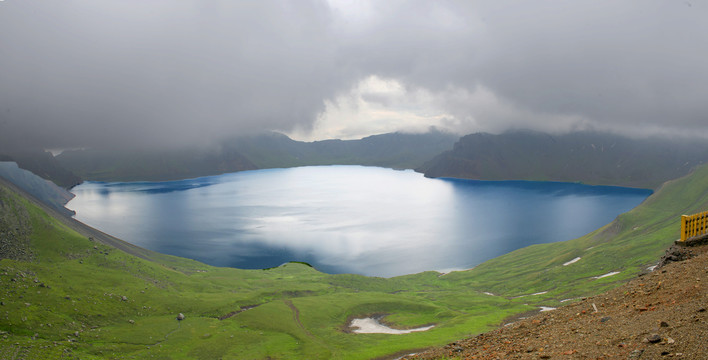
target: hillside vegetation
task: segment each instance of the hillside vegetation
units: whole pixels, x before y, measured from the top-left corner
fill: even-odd
[[[468,135],[459,139],[452,149],[441,154],[417,169],[429,177],[448,177],[487,180],[526,180],[576,182],[598,185],[624,186],[655,189],[664,182],[685,175],[693,168],[708,161],[708,146],[705,142],[676,139],[633,139],[605,133],[580,132],[557,136],[527,131],[518,131],[495,135],[481,133]]]
[[[540,306],[558,306],[565,300],[597,293],[617,286],[655,263],[666,247],[678,236],[679,215],[708,209],[708,167],[703,167],[686,177],[665,184],[641,205],[587,236],[567,242],[531,246],[487,262],[474,269],[442,275],[430,272],[387,279],[343,274],[330,276],[303,264],[291,263],[269,270],[245,270],[213,267],[189,260],[153,253],[96,233],[36,203],[8,185],[0,187],[0,232],[4,249],[26,249],[22,252],[3,252],[0,268],[0,358],[57,358],[69,354],[83,359],[120,357],[185,359],[244,358],[368,359],[442,344],[494,328],[514,314],[538,310]],[[432,330],[404,335],[354,334],[346,330],[349,319],[374,314],[386,314],[385,321],[395,327],[405,328],[436,324]],[[180,312],[186,316],[181,322],[175,319]]]
[[[20,248],[31,256],[16,256],[7,251],[0,262],[0,358],[56,358],[68,354],[85,358],[109,358],[121,356],[204,359],[225,358],[296,358],[319,359],[340,358],[367,359],[407,349],[425,347],[488,328],[507,316],[530,307],[502,298],[491,298],[475,291],[453,288],[439,280],[437,272],[391,279],[371,278],[355,275],[326,275],[304,264],[291,263],[270,270],[245,270],[212,267],[194,261],[150,253],[146,250],[124,247],[122,251],[104,243],[102,238],[84,236],[71,229],[78,226],[68,220],[51,217],[40,207],[3,185],[0,191],[2,210],[1,232],[5,248]],[[375,334],[359,335],[344,331],[350,317],[386,313],[391,323],[404,327],[434,323],[439,325],[432,331],[401,336]],[[181,321],[175,319],[180,312],[187,317]]]

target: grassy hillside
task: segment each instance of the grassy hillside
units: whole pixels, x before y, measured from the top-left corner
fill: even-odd
[[[120,356],[211,359],[218,358],[372,358],[407,349],[426,347],[488,328],[499,323],[504,317],[529,307],[502,298],[493,299],[473,291],[451,288],[439,282],[436,272],[392,279],[370,278],[354,275],[326,275],[306,265],[293,263],[269,270],[244,270],[211,267],[194,261],[170,257],[167,261],[149,261],[83,236],[4,186],[1,191],[3,246],[9,248],[24,246],[31,255],[20,257],[4,252],[0,264],[0,336],[0,357],[51,358],[70,353],[85,359]],[[404,327],[435,323],[439,325],[432,331],[401,336],[353,334],[343,331],[349,318],[374,313],[390,314],[389,321]],[[175,320],[178,313],[187,315],[184,321]],[[15,229],[21,229],[25,237],[18,237]]]
[[[84,359],[114,357],[189,359],[236,358],[240,359],[287,358],[328,359],[368,359],[441,344],[492,328],[511,315],[558,304],[562,300],[592,294],[617,285],[653,264],[678,234],[678,215],[708,209],[708,166],[687,177],[666,184],[637,208],[591,234],[569,242],[531,246],[490,261],[471,270],[442,275],[430,272],[387,279],[348,275],[328,275],[302,264],[291,263],[270,270],[245,270],[212,267],[194,261],[156,254],[102,237],[87,237],[88,231],[64,218],[51,217],[44,209],[4,185],[0,189],[0,233],[3,249],[25,249],[0,252],[0,358],[56,358],[70,354]],[[414,327],[434,323],[435,329],[406,335],[355,334],[345,331],[349,318],[369,314],[389,314],[384,320],[399,327]],[[620,274],[599,279],[592,277],[616,271]],[[562,265],[578,256],[582,259],[566,266]],[[175,320],[178,312],[186,315],[183,321]],[[128,251],[117,250],[109,241]]]

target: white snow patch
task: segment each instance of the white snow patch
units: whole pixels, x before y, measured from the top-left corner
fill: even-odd
[[[353,319],[350,324],[350,327],[357,328],[353,330],[354,333],[369,334],[373,333],[392,334],[407,334],[413,332],[427,331],[435,326],[433,325],[412,329],[408,329],[404,330],[396,329],[391,328],[382,324],[377,320],[373,318],[365,318],[361,319]]]
[[[483,294],[491,296],[498,296],[490,292],[483,292]]]
[[[570,301],[575,300],[580,298],[570,298],[566,299],[560,300],[561,303]]]
[[[557,310],[555,309],[557,308],[553,307],[540,306],[541,312],[551,311],[553,310]]]
[[[652,265],[654,266],[650,266],[646,269],[649,271],[654,271],[657,267],[659,265]]]
[[[542,295],[548,293],[548,291],[544,291],[540,292],[531,294],[519,295],[520,296],[513,297],[510,299],[515,299],[522,298],[527,296],[531,296]]]
[[[618,271],[613,271],[615,272],[610,272],[602,275],[593,277],[593,279],[599,279],[615,275],[621,273]]]
[[[580,258],[582,257],[577,257],[567,262],[563,263],[563,266],[567,266],[576,262],[582,259]]]

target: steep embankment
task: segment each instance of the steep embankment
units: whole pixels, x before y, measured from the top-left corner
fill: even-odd
[[[16,162],[20,168],[30,171],[43,179],[49,180],[56,184],[64,188],[70,188],[80,183],[83,180],[61,165],[53,155],[49,152],[42,150],[3,149],[0,143],[0,161]]]
[[[512,322],[497,330],[451,343],[444,347],[427,351],[407,358],[416,359],[462,358],[467,359],[559,359],[563,358],[618,359],[658,359],[664,357],[687,359],[704,359],[708,351],[708,260],[708,245],[680,249],[695,256],[690,260],[670,263],[650,273],[636,278],[620,287],[538,315]]]
[[[0,161],[0,179],[4,179],[15,185],[30,194],[55,210],[65,215],[73,215],[73,212],[63,206],[75,196],[65,189],[58,186],[49,180],[44,179],[27,170],[21,168],[14,162],[6,162]]]
[[[463,136],[451,150],[441,154],[417,169],[429,177],[450,177],[489,180],[546,180],[635,187],[654,189],[666,181],[685,175],[694,167],[708,161],[708,146],[706,142],[664,139],[632,139],[610,134],[582,132],[556,136],[525,131],[495,135],[480,133]]]

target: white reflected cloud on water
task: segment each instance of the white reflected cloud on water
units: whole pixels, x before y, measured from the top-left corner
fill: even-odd
[[[631,209],[649,194],[627,189],[629,195],[613,196],[596,189],[590,192],[576,184],[550,184],[492,182],[428,179],[415,172],[357,166],[327,166],[253,171],[210,177],[207,182],[194,180],[205,186],[185,186],[185,182],[111,184],[87,183],[73,189],[77,197],[67,205],[77,212],[77,219],[140,246],[221,266],[260,268],[275,266],[287,261],[305,261],[326,272],[351,272],[369,275],[392,276],[429,270],[469,268],[487,259],[529,244],[564,240],[582,235],[610,221],[619,213]]]

